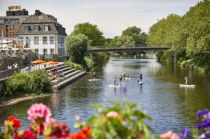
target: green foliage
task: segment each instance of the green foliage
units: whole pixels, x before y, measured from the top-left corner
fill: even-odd
[[[68,61],[65,61],[65,65],[70,66],[68,67],[74,68],[80,70],[84,69],[83,68],[80,64],[75,63],[70,60],[66,60]]]
[[[166,19],[162,19],[160,20],[156,23],[150,28],[149,33],[148,43],[152,45],[169,45],[173,46],[174,45],[175,37],[174,39],[178,27],[179,27],[181,19],[181,17],[177,15],[173,14],[170,14]]]
[[[160,20],[150,28],[149,35],[149,41],[148,39],[149,44],[154,45],[168,45],[172,46],[175,54],[176,52],[179,56],[178,59],[180,62],[184,61],[188,59],[191,59],[190,65],[201,66],[207,68],[205,69],[210,69],[210,61],[209,57],[210,51],[210,15],[210,1],[204,0],[203,0],[189,10],[185,15],[181,17],[176,15],[170,15],[165,19]],[[168,60],[170,59],[165,58]]]
[[[133,27],[129,27],[127,28],[123,31],[121,36],[128,36],[132,38],[135,42],[135,44],[139,44],[144,43],[147,41],[147,37],[146,33],[141,33],[141,28],[135,27],[137,26],[131,26]]]
[[[104,45],[105,41],[105,39],[102,32],[98,29],[97,25],[89,24],[91,23],[85,22],[87,23],[82,23],[75,25],[74,30],[72,33],[73,34],[85,34],[83,35],[87,36],[88,40],[90,40],[90,46],[99,46]]]
[[[101,66],[107,63],[109,59],[109,58],[108,54],[101,52],[99,53],[97,53],[93,54],[93,58],[94,66]]]
[[[5,96],[19,96],[27,94],[31,94],[50,93],[52,92],[52,87],[49,80],[47,75],[45,72],[41,71],[35,71],[30,74],[22,73],[15,73],[12,78],[8,79],[4,85],[3,90]]]
[[[5,96],[13,96],[11,95],[18,96],[23,95],[23,94],[31,92],[30,83],[30,76],[28,74],[22,73],[15,73],[12,78],[8,79],[4,85],[3,90]]]
[[[67,37],[66,45],[65,46],[68,57],[70,58],[72,62],[80,64],[83,64],[84,62],[84,57],[87,51],[88,44],[88,40],[86,36],[82,34],[77,34],[79,35],[71,35]]]
[[[93,60],[86,56],[84,58],[85,63],[85,67],[87,70],[91,70],[93,68],[94,64]]]
[[[111,41],[111,45],[117,47],[134,47],[135,46],[135,42],[133,38],[129,36],[125,35],[124,36],[116,37]]]
[[[52,91],[52,87],[49,79],[48,78],[48,74],[40,70],[36,70],[38,71],[35,71],[30,74],[31,78],[31,83],[30,81],[31,90],[34,91],[32,92],[36,94],[41,93],[51,93]]]
[[[99,104],[94,106],[98,111],[99,113],[95,115],[94,115],[88,120],[87,125],[91,126],[91,134],[92,138],[97,139],[128,139],[141,138],[148,139],[159,138],[151,134],[153,133],[153,132],[151,128],[146,124],[145,120],[151,120],[151,118],[144,112],[140,111],[136,108],[137,106],[136,104],[125,102],[121,103],[116,103],[111,107],[104,107],[100,105]]]

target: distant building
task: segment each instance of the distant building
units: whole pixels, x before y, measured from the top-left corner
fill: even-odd
[[[18,30],[22,22],[26,20],[29,16],[28,15],[28,11],[24,9],[20,9],[22,8],[19,6],[10,6],[9,8],[8,6],[8,11],[6,11],[6,16],[0,16],[0,37],[16,38],[14,37],[16,37],[16,33]]]
[[[39,55],[43,55],[45,58],[51,56],[54,54],[59,55],[57,56],[61,59],[66,56],[65,52],[64,45],[66,38],[67,35],[65,29],[62,25],[58,23],[56,18],[51,15],[42,13],[41,11],[37,10],[36,10],[34,15],[31,16],[26,20],[22,23],[18,31],[17,30],[17,35],[19,39],[23,39],[25,41],[22,43],[27,43],[31,50]]]

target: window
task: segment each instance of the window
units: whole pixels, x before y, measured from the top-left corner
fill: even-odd
[[[47,44],[47,37],[45,35],[43,38],[43,44]]]
[[[35,25],[35,31],[39,31],[39,25]]]
[[[50,49],[50,54],[54,54],[54,49]]]
[[[50,36],[50,44],[54,44],[54,36]]]
[[[50,30],[50,26],[49,25],[45,25],[44,28],[46,32]]]
[[[26,31],[30,31],[31,30],[30,26],[25,26],[24,29]]]
[[[38,54],[39,53],[39,49],[35,49],[34,52]]]
[[[39,44],[39,38],[40,37],[36,36],[34,38],[34,44]]]
[[[47,49],[43,49],[43,54],[47,54]]]
[[[30,44],[30,40],[29,37],[25,37],[25,42],[28,44]]]

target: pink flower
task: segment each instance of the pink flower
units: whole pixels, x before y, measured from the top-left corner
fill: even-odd
[[[28,114],[28,119],[32,121],[34,121],[38,119],[43,119],[45,121],[51,116],[51,112],[49,108],[45,105],[41,103],[39,104],[33,104],[29,109],[27,112]]]
[[[173,131],[168,131],[168,132],[161,134],[160,137],[162,139],[180,139],[178,135],[177,134],[172,132]]]
[[[114,111],[109,111],[111,112],[108,112],[106,116],[112,118],[119,118],[119,114],[118,113]]]

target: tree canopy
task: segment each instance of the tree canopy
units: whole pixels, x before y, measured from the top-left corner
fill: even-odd
[[[147,41],[147,37],[146,33],[142,32],[144,33],[141,32],[141,28],[134,26],[130,26],[132,27],[129,27],[122,31],[122,35],[120,36],[128,36],[132,37],[136,44],[141,44],[146,42]]]
[[[77,34],[79,35],[71,35],[67,37],[66,46],[65,44],[67,54],[70,59],[74,62],[79,64],[83,64],[84,60],[84,57],[87,51],[88,43],[88,39],[85,35],[81,34]]]
[[[180,53],[181,51],[182,56],[179,58],[189,59],[193,60],[197,65],[210,65],[210,30],[210,1],[206,0],[203,0],[193,7],[191,7],[189,11],[183,16],[174,15],[174,14],[170,15],[166,18],[160,20],[151,27],[149,33],[149,38],[148,40],[149,44],[156,45],[168,45],[173,46],[173,49],[174,53]]]
[[[124,47],[134,47],[135,46],[135,42],[133,38],[127,35],[122,35],[124,36],[118,36],[114,37],[114,38],[111,42],[111,46]]]
[[[80,23],[74,26],[74,32],[73,30],[72,34],[84,34],[88,38],[90,42],[90,46],[99,46],[97,47],[104,45],[105,41],[105,39],[103,35],[102,31],[99,30],[97,26],[98,25],[95,25],[91,24],[87,22],[85,23]]]

